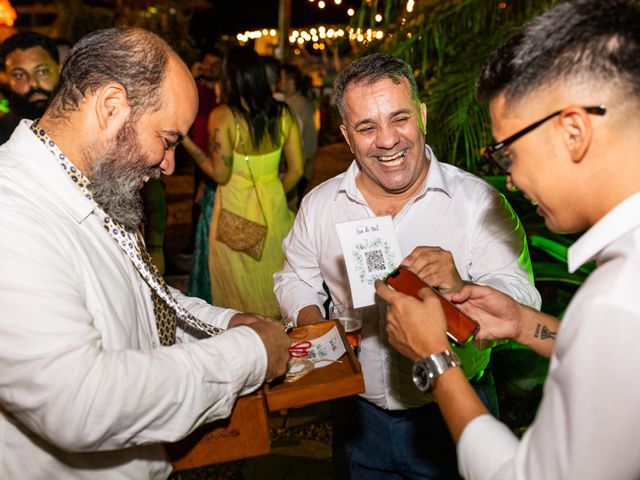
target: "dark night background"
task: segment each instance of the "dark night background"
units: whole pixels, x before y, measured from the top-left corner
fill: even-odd
[[[194,38],[198,43],[211,39],[215,40],[215,34],[225,34],[234,35],[241,32],[263,28],[278,28],[279,0],[209,0],[212,7],[209,11],[201,11],[191,19],[191,31]],[[316,2],[311,3],[307,0],[292,0],[291,25],[293,29],[316,24],[347,24],[351,18],[347,15],[347,9],[351,7],[357,9],[361,2],[355,1],[343,0],[341,5],[337,5],[331,0],[325,0],[327,6],[323,9],[319,9]]]
[[[265,28],[278,28],[278,18],[279,0],[196,0],[181,2],[138,0],[71,0],[67,1],[41,0],[11,0],[12,5],[19,11],[21,7],[55,7],[70,8],[75,2],[108,9],[115,9],[129,6],[143,9],[149,7],[163,5],[171,5],[191,10],[190,32],[198,46],[216,42],[222,34],[233,35],[247,31]],[[326,8],[320,9],[317,5],[318,0],[291,0],[291,27],[295,28],[323,24],[328,25],[349,23],[351,18],[347,15],[348,8],[358,9],[361,4],[361,0],[342,0],[341,5],[336,5],[333,0],[325,0]],[[34,22],[30,15],[19,14],[16,26],[20,28],[29,28],[34,26]],[[55,13],[38,13],[36,23],[41,25],[52,22],[56,17]]]

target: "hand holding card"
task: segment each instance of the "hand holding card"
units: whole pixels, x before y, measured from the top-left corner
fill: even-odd
[[[477,332],[479,325],[445,298],[438,290],[426,284],[412,272],[404,266],[400,266],[395,270],[385,277],[385,283],[397,291],[419,298],[417,293],[424,288],[430,288],[439,298],[443,307],[447,322],[447,334],[450,339],[456,343],[461,345],[465,343]]]

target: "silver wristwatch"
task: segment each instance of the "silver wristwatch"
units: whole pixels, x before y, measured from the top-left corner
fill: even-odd
[[[460,358],[451,350],[447,350],[431,355],[421,360],[416,361],[413,366],[412,373],[413,381],[415,385],[420,391],[425,392],[429,391],[433,386],[437,378],[444,373],[447,369],[461,365]]]

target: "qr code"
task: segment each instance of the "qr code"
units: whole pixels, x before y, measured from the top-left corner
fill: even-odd
[[[363,252],[365,259],[367,271],[370,273],[375,272],[386,271],[387,267],[384,255],[382,250],[371,250]]]

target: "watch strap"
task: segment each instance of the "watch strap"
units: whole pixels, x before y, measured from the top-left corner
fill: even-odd
[[[424,392],[429,391],[433,386],[438,377],[442,375],[447,370],[454,367],[461,366],[460,360],[454,351],[449,349],[442,352],[431,355],[414,363],[413,374],[413,380],[417,388]]]

